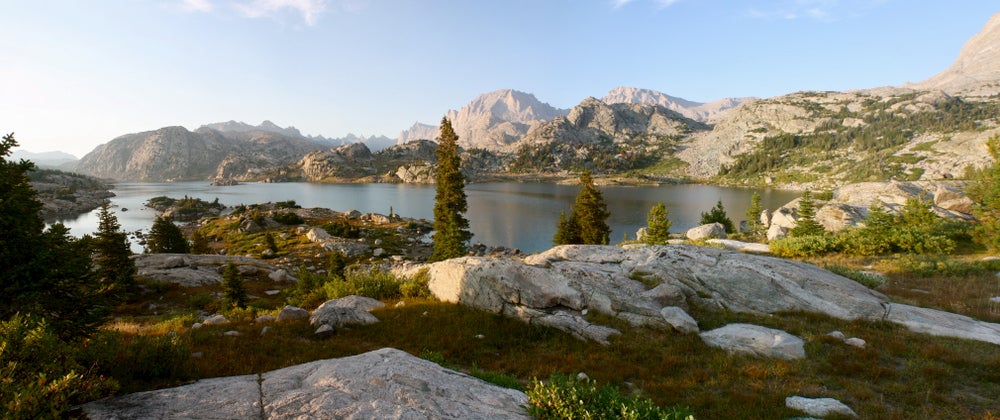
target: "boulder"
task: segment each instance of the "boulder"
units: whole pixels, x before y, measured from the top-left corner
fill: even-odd
[[[171,255],[164,260],[160,266],[160,268],[165,269],[171,269],[183,267],[187,265],[185,262],[183,257],[175,255]]]
[[[856,226],[863,221],[867,214],[868,210],[840,203],[828,203],[818,209],[815,215],[815,220],[823,226],[827,231],[836,232],[851,227]]]
[[[324,303],[321,307],[328,305],[334,307],[341,307],[352,308],[368,312],[385,306],[383,302],[372,298],[355,295],[351,295],[345,297],[328,301]]]
[[[953,337],[987,342],[1000,345],[1000,325],[981,321],[962,315],[932,309],[894,303],[890,305],[886,319],[905,326],[912,331],[938,336]]]
[[[664,307],[661,311],[661,316],[677,331],[683,333],[695,333],[699,332],[699,328],[696,320],[695,320],[681,308],[674,306],[669,307]]]
[[[522,392],[497,386],[394,349],[386,348],[355,356],[317,361],[276,370],[262,374],[200,380],[190,385],[108,398],[88,403],[80,407],[83,417],[94,419],[127,418],[286,418],[376,418],[381,419],[456,418],[527,419],[527,396]]]
[[[772,241],[786,237],[789,229],[778,224],[772,224],[768,229],[766,235],[768,241]]]
[[[329,325],[334,328],[339,328],[351,325],[367,325],[377,323],[378,319],[366,311],[354,308],[331,305],[327,302],[316,309],[310,317],[310,325],[317,327],[324,324]]]
[[[218,255],[176,254],[141,254],[132,257],[137,269],[137,276],[154,281],[176,284],[185,287],[195,287],[219,284],[223,281],[221,273],[226,263],[233,262],[241,273],[250,273],[263,272],[272,273],[280,269],[275,266],[253,258]]]
[[[971,214],[976,203],[959,189],[955,187],[942,185],[938,185],[937,189],[934,194],[934,205],[946,210],[966,214]]]
[[[837,415],[853,417],[857,417],[857,414],[849,407],[836,399],[830,398],[807,398],[799,396],[793,396],[785,398],[786,407],[804,412],[810,416],[819,417],[826,417],[832,415]]]
[[[805,358],[804,342],[802,339],[783,331],[750,324],[730,324],[720,328],[698,334],[708,346],[724,349],[731,353],[745,353],[765,357],[787,360]]]
[[[699,226],[689,229],[686,233],[686,237],[690,240],[695,241],[716,238],[724,239],[727,238],[724,226],[719,223],[708,224]]]
[[[288,274],[284,269],[278,269],[271,272],[268,276],[269,279],[276,282],[283,282],[293,280]]]
[[[306,238],[315,243],[324,243],[331,240],[332,238],[328,232],[321,228],[311,228],[306,234]]]
[[[310,315],[308,311],[302,308],[289,305],[285,305],[279,313],[276,319],[279,322],[300,320],[301,319],[306,319],[310,317]]]
[[[220,314],[216,314],[207,318],[200,323],[203,325],[218,325],[225,324],[230,322],[226,317]]]

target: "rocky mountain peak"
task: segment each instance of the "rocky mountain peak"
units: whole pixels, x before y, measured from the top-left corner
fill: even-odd
[[[264,120],[259,126],[254,126],[243,122],[239,122],[234,120],[229,120],[231,121],[207,124],[200,127],[195,131],[201,131],[205,129],[209,129],[225,133],[236,133],[240,134],[260,131],[284,135],[290,137],[304,137],[299,130],[294,127],[290,126],[286,128],[281,127],[269,120]]]
[[[997,13],[987,22],[981,31],[968,40],[961,50],[955,62],[946,70],[924,81],[912,86],[920,89],[939,89],[950,92],[958,92],[972,89],[1000,81],[1000,13]]]
[[[701,122],[706,122],[720,118],[726,113],[740,104],[755,98],[725,98],[706,103],[697,102],[671,96],[655,90],[620,86],[612,89],[602,98],[603,102],[609,104],[620,103],[658,105],[676,112],[688,118]]]

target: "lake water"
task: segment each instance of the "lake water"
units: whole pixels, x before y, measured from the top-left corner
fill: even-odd
[[[157,196],[179,198],[185,195],[210,201],[216,199],[227,206],[294,200],[303,207],[322,207],[342,211],[352,210],[388,214],[391,209],[401,216],[433,220],[434,186],[394,184],[251,183],[232,186],[211,186],[204,182],[184,182],[180,183],[121,183],[112,190],[116,195],[112,200],[113,210],[125,231],[148,230],[158,213],[143,206],[147,199]],[[520,249],[527,252],[537,252],[550,248],[560,211],[569,212],[580,186],[542,183],[483,183],[466,185],[469,209],[466,215],[474,235],[473,242]],[[621,242],[624,233],[633,240],[637,229],[646,225],[646,214],[655,203],[663,202],[668,210],[673,232],[679,232],[698,225],[701,212],[707,211],[721,199],[731,219],[737,224],[744,218],[754,190],[761,193],[763,207],[773,210],[797,197],[798,193],[779,190],[759,190],[700,185],[668,185],[664,186],[610,186],[600,187],[611,213],[608,223],[612,229],[611,243]],[[97,211],[64,222],[76,236],[95,232],[98,224]]]

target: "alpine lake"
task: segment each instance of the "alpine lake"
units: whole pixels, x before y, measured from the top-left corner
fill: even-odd
[[[186,196],[211,201],[217,199],[226,206],[293,200],[304,208],[321,207],[340,211],[357,210],[363,213],[397,214],[404,217],[433,220],[434,185],[391,184],[250,183],[230,186],[211,186],[207,181],[167,183],[120,183],[113,186],[112,210],[125,231],[148,231],[158,213],[145,205],[146,201],[157,196],[180,198]],[[474,236],[471,242],[517,249],[530,253],[542,251],[550,248],[560,212],[569,212],[581,186],[534,182],[467,183],[465,190],[468,201],[467,218]],[[745,214],[754,192],[759,192],[763,208],[774,210],[799,196],[798,192],[770,189],[752,189],[693,184],[654,186],[599,186],[611,214],[608,223],[612,230],[611,243],[620,243],[624,238],[635,239],[636,231],[647,224],[647,213],[656,203],[663,202],[669,212],[672,232],[682,232],[699,224],[701,213],[709,211],[720,199],[735,225],[746,218]],[[73,218],[61,220],[75,236],[96,232],[98,224],[98,210]]]

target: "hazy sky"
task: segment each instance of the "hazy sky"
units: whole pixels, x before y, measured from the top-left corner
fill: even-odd
[[[0,133],[14,132],[23,149],[38,152],[58,149],[80,156],[119,135],[179,124],[192,130],[205,123],[234,120],[257,124],[265,119],[309,133],[338,138],[348,133],[395,136],[415,122],[437,123],[447,110],[460,108],[481,93],[507,88],[525,91],[554,106],[568,109],[589,96],[600,97],[617,85],[647,88],[695,101],[744,96],[770,97],[801,90],[840,90],[901,84],[926,79],[950,65],[967,39],[976,33],[999,8],[996,0],[927,1],[902,0],[193,0],[2,0],[0,16]]]

